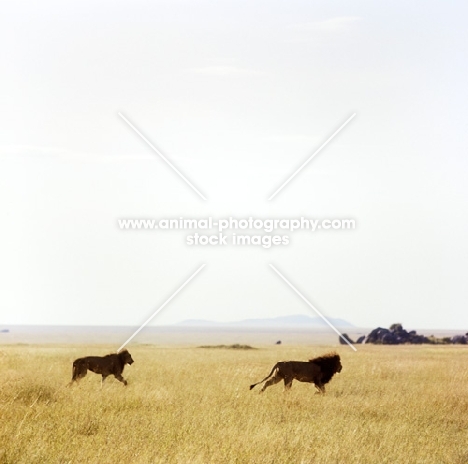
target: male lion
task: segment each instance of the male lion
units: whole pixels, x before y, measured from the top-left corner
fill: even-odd
[[[312,359],[307,362],[293,361],[278,362],[272,369],[269,375],[259,382],[251,385],[250,389],[263,382],[266,381],[260,392],[261,394],[268,387],[284,380],[285,390],[289,390],[294,379],[303,382],[313,383],[319,391],[316,393],[325,393],[325,386],[337,372],[341,372],[342,368],[340,357],[337,353],[329,353],[322,356]]]
[[[124,350],[117,354],[110,354],[103,357],[92,356],[76,359],[73,363],[73,368],[72,379],[69,385],[78,380],[86,376],[88,370],[102,375],[101,386],[105,379],[110,375],[114,375],[115,378],[120,381],[126,386],[128,382],[122,377],[122,373],[126,364],[130,365],[134,362],[130,354],[127,350]]]

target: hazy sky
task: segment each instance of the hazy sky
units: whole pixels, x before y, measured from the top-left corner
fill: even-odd
[[[467,8],[464,2],[255,1],[9,2],[0,19],[0,109],[0,324],[33,324],[139,325],[203,263],[207,266],[154,320],[154,325],[192,318],[230,320],[312,312],[267,265],[272,262],[326,316],[343,318],[359,326],[386,326],[399,321],[407,328],[453,328],[468,332],[468,168],[467,139],[468,105]],[[196,217],[355,218],[355,231],[294,232],[287,247],[191,247],[186,244],[187,231],[121,231],[116,224],[118,218]],[[266,199],[355,111],[358,115],[272,202]],[[120,111],[208,198],[204,202],[117,116]]]

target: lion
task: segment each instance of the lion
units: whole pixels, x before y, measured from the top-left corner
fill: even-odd
[[[104,381],[108,376],[112,375],[126,386],[127,386],[127,381],[122,377],[122,373],[126,364],[131,365],[134,361],[127,350],[124,350],[117,354],[110,354],[103,357],[94,356],[90,356],[76,359],[73,363],[72,379],[69,386],[74,382],[79,380],[87,375],[88,370],[102,375],[101,382],[101,388]]]
[[[316,358],[311,359],[307,362],[297,361],[285,361],[276,363],[273,367],[269,375],[259,382],[251,385],[250,389],[263,382],[265,383],[259,393],[264,392],[266,388],[279,382],[284,379],[285,391],[290,389],[294,379],[303,382],[313,383],[317,389],[318,393],[325,394],[325,386],[332,378],[335,374],[341,372],[342,368],[340,357],[337,353],[333,352]]]

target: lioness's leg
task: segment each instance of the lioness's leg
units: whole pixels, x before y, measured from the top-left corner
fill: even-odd
[[[75,380],[76,382],[87,375],[87,366],[83,364],[78,362],[79,363],[74,362],[73,367],[72,379],[70,383],[71,385]]]
[[[267,381],[265,383],[260,391],[260,393],[264,392],[266,388],[277,383],[281,381],[281,377],[277,376],[275,376],[273,377]]]
[[[126,386],[127,386],[127,381],[121,376],[123,375],[118,374],[114,374],[115,378],[121,382]]]
[[[109,375],[106,375],[102,374],[101,383],[101,389],[103,386],[103,384],[105,380],[108,376]]]

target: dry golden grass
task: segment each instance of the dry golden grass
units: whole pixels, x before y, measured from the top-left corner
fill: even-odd
[[[332,379],[325,396],[315,395],[311,385],[294,382],[291,392],[285,393],[281,384],[269,388],[260,396],[256,390],[249,391],[250,384],[266,376],[276,361],[289,359],[304,360],[328,351],[326,347],[304,347],[276,346],[253,350],[206,349],[187,347],[129,346],[135,363],[123,372],[129,383],[128,388],[110,377],[101,391],[99,376],[91,373],[77,386],[66,388],[71,376],[71,363],[77,357],[93,354],[102,356],[116,348],[108,346],[6,346],[0,347],[0,463],[287,463],[468,463],[468,346],[361,346],[356,354],[347,347],[339,347],[344,370]]]

